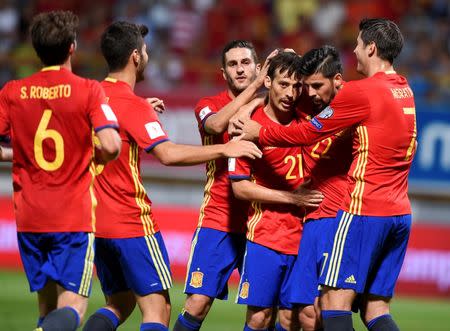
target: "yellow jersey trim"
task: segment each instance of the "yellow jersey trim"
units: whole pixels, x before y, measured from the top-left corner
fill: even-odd
[[[111,77],[106,77],[104,80],[108,82],[115,83],[119,80],[116,79]]]
[[[47,66],[49,67],[45,67],[40,70],[42,71],[57,71],[61,69],[61,66]]]
[[[206,173],[207,181],[205,185],[204,192],[204,196],[200,210],[198,223],[197,227],[201,227],[202,225],[205,214],[205,209],[209,203],[211,199],[211,189],[214,183],[215,179],[215,173],[217,169],[216,162],[213,160],[207,162],[207,169]],[[207,146],[213,144],[213,136],[205,136],[204,138],[203,145]]]
[[[145,200],[147,194],[145,189],[140,180],[139,174],[138,163],[139,151],[138,147],[136,143],[131,143],[129,153],[129,164],[133,180],[135,187],[135,200],[137,205],[140,209],[140,218],[143,225],[144,235],[146,236],[151,235],[155,233],[153,223],[150,217],[151,207]]]
[[[364,178],[368,159],[369,139],[368,134],[367,127],[363,126],[359,126],[357,129],[357,133],[359,138],[360,145],[358,149],[358,156],[357,165],[352,175],[356,182],[353,192],[351,194],[351,201],[349,209],[349,212],[353,214],[359,215],[361,214],[363,197],[365,182]]]
[[[263,214],[260,202],[252,202],[251,206],[254,210],[254,214],[250,220],[248,222],[248,226],[247,224],[248,230],[247,239],[251,241],[255,240],[254,239],[256,226],[260,221],[262,217]]]

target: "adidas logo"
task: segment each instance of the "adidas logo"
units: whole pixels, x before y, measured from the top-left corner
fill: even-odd
[[[347,283],[356,284],[356,280],[354,276],[355,275],[353,275],[349,276],[346,280],[345,278],[345,283]]]

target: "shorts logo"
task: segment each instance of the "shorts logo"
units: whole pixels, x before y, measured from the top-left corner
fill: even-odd
[[[248,297],[249,291],[249,286],[250,286],[249,282],[243,282],[241,286],[241,289],[239,294],[240,298],[245,299],[249,298]]]
[[[352,275],[348,277],[345,281],[345,283],[356,284],[356,280],[354,276],[355,275]]]
[[[202,272],[198,271],[195,271],[191,273],[190,287],[191,286],[195,288],[199,288],[202,287],[203,283],[203,278],[204,274]]]

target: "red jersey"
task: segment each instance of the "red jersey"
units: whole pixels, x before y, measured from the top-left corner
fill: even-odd
[[[320,191],[324,194],[324,198],[317,209],[308,209],[306,215],[305,219],[314,219],[335,217],[341,205],[347,190],[347,174],[352,161],[352,131],[348,129],[337,133],[318,142],[307,146],[303,146],[302,152],[305,177],[312,181],[308,188]],[[312,110],[305,112],[300,109],[298,114],[302,122],[308,122],[311,118]],[[338,158],[339,162],[335,162]]]
[[[239,200],[234,197],[228,175],[227,159],[222,158],[213,161],[209,161],[206,165],[206,172],[207,180],[204,191],[204,198],[201,206],[198,226],[234,233],[245,233],[246,229],[247,211],[250,204],[246,201]],[[195,108],[195,114],[199,125],[199,129],[203,145],[223,144],[229,142],[229,137],[226,131],[220,135],[211,135],[204,131],[204,123],[208,117],[218,112],[232,100],[227,91],[224,91],[215,96],[203,98],[198,103]]]
[[[307,124],[288,127],[275,126],[262,129],[260,133],[261,144],[283,146],[295,144],[310,144],[321,140],[348,127],[353,127],[353,155],[351,167],[348,173],[348,187],[341,208],[351,214],[371,216],[388,216],[410,214],[411,210],[407,192],[407,178],[416,147],[416,134],[415,107],[413,94],[405,78],[393,72],[379,72],[373,76],[359,81],[348,82],[339,92],[329,106]]]
[[[251,241],[285,254],[297,255],[300,241],[304,211],[297,206],[289,204],[270,204],[253,202],[248,212],[247,239]],[[294,191],[303,181],[303,173],[301,147],[280,148],[268,146],[262,148],[263,154],[262,158],[253,160],[247,158],[229,159],[229,178],[253,180],[259,185],[272,189],[286,191]],[[263,125],[270,125],[274,123],[265,113],[263,106],[254,111],[252,118]]]
[[[120,126],[119,132],[122,142],[122,148],[118,159],[110,162],[105,167],[99,166],[94,187],[98,200],[96,237],[107,238],[127,238],[144,236],[156,233],[159,229],[152,215],[151,202],[144,187],[140,173],[140,153],[144,150],[148,153],[157,145],[168,140],[168,136],[164,131],[153,108],[146,100],[135,95],[132,89],[127,83],[111,78],[107,78],[101,83],[109,100],[110,105],[114,107]]]
[[[79,231],[92,232],[95,219],[95,209],[96,201],[93,192],[93,175],[90,170],[93,155],[92,128],[97,131],[107,127],[117,127],[116,117],[106,102],[103,90],[98,82],[78,77],[70,71],[58,66],[52,66],[21,80],[13,81],[6,84],[1,93],[0,102],[0,135],[6,135],[10,132],[12,137],[13,157],[13,176],[14,198],[17,226],[18,232],[72,232]]]

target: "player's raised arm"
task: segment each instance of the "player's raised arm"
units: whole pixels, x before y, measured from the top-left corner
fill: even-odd
[[[257,63],[257,56],[252,45],[245,41],[237,41],[239,42],[229,44],[224,50],[222,56],[222,74],[224,79],[228,84],[228,94],[234,99],[219,110],[215,112],[204,121],[204,128],[207,133],[212,134],[222,134],[228,127],[229,121],[239,110],[243,106],[255,98],[258,89],[263,85],[270,59],[277,54],[277,50],[273,51],[267,58],[262,68]]]
[[[205,146],[181,145],[166,141],[157,145],[152,150],[153,155],[165,165],[179,166],[192,165],[202,163],[216,159],[226,157],[239,157],[260,158],[262,154],[261,152],[254,143],[246,141],[236,141],[232,140],[225,144]]]
[[[253,141],[257,141],[264,146],[271,146],[284,147],[304,145],[309,145],[326,138],[348,127],[350,127],[360,122],[370,114],[365,106],[369,102],[366,94],[361,92],[357,86],[350,82],[342,89],[329,106],[307,123],[300,123],[289,126],[273,125],[263,127],[258,123],[249,119],[242,119],[238,125],[240,130],[242,139]]]

